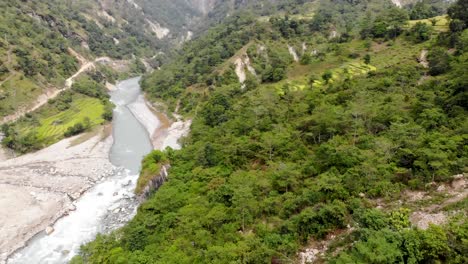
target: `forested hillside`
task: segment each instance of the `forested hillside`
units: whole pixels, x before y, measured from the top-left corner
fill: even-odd
[[[65,80],[73,75],[79,68],[86,58],[90,60],[99,56],[107,56],[118,59],[137,57],[150,57],[154,55],[158,46],[157,39],[139,28],[135,22],[124,20],[132,14],[124,14],[111,16],[95,1],[17,1],[1,1],[0,8],[0,118],[28,108],[39,98],[65,86]],[[114,10],[118,10],[118,6],[113,6]],[[125,11],[131,13],[131,8]]]
[[[170,1],[111,1],[105,0],[55,1],[1,1],[0,36],[0,124],[11,122],[1,127],[2,145],[20,153],[37,150],[56,142],[65,136],[87,131],[109,119],[111,107],[103,89],[107,81],[113,83],[120,78],[142,73],[149,69],[159,67],[166,57],[165,52],[189,39],[188,26],[203,18],[207,14],[195,10],[195,3],[183,1],[186,9]],[[59,92],[71,87],[75,79],[80,79],[76,85],[80,87],[87,86],[84,93],[75,89],[63,93]],[[175,8],[180,13],[174,14]]]
[[[182,150],[153,153],[151,157],[162,157],[170,163],[169,180],[140,207],[136,216],[127,226],[109,235],[102,235],[82,248],[81,254],[73,259],[73,263],[304,263],[308,261],[322,263],[467,263],[466,180],[468,165],[468,38],[467,1],[460,0],[450,7],[446,16],[436,7],[428,14],[419,4],[399,9],[389,1],[324,1],[294,2],[296,12],[237,12],[195,40],[186,44],[173,61],[144,79],[142,85],[152,100],[166,103],[169,109],[194,119],[190,135],[185,139]],[[433,219],[436,225],[422,224],[415,215]],[[146,158],[144,168],[155,168],[147,164],[152,158]],[[147,177],[150,170],[141,172]]]

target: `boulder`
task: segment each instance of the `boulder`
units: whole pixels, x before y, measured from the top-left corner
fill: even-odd
[[[54,232],[54,228],[51,226],[47,226],[45,230],[46,234],[49,235],[53,233]]]

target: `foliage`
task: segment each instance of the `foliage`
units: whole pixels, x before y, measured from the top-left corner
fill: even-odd
[[[103,85],[96,82],[87,76],[81,78],[75,83],[70,91],[63,92],[56,98],[48,101],[48,104],[29,114],[15,122],[7,125],[4,132],[5,136],[2,142],[3,145],[20,153],[24,153],[40,149],[56,142],[64,137],[68,137],[79,134],[112,119],[113,105],[108,100],[108,96]]]
[[[414,4],[409,6],[410,9],[409,14],[411,20],[415,20],[431,18],[440,15],[444,13],[445,9],[445,7],[443,3],[434,3],[434,1],[428,0],[422,0],[424,1],[419,1]]]
[[[434,48],[430,50],[427,56],[427,59],[429,63],[429,66],[430,70],[429,71],[431,75],[438,75],[447,72],[450,68],[450,56],[444,48],[440,47],[434,47]]]
[[[68,137],[76,135],[82,133],[88,129],[91,127],[89,126],[91,126],[89,117],[86,117],[83,121],[83,122],[76,123],[76,124],[70,127],[68,127],[64,134],[65,137]]]
[[[418,22],[412,27],[410,33],[413,38],[414,38],[415,42],[423,42],[429,40],[432,32],[432,27],[424,23],[420,22]]]
[[[364,197],[395,201],[401,191],[430,183],[447,181],[452,175],[465,171],[468,160],[466,148],[467,106],[467,55],[461,50],[445,59],[448,47],[434,41],[428,58],[433,67],[447,62],[446,72],[421,83],[425,70],[414,59],[423,47],[400,35],[405,29],[406,11],[390,8],[371,18],[370,28],[359,23],[348,31],[353,38],[343,42],[328,39],[328,26],[340,18],[335,9],[325,3],[322,7],[325,12],[311,20],[297,20],[280,16],[261,22],[250,15],[233,16],[195,41],[187,43],[180,55],[175,60],[144,79],[143,87],[155,99],[173,101],[180,98],[181,112],[194,118],[191,130],[181,150],[166,153],[171,166],[169,180],[142,205],[134,219],[125,227],[113,234],[102,236],[82,247],[80,255],[74,261],[86,263],[290,263],[301,247],[351,225],[355,227],[341,253],[329,260],[333,263],[422,263],[441,262],[464,263],[465,258],[466,222],[423,230],[413,229],[408,219],[409,211],[402,209],[386,212],[371,208]],[[230,67],[233,58],[246,55],[250,58],[258,78],[255,85],[242,88]],[[323,52],[323,58],[314,57],[310,64],[293,63],[287,45],[296,46],[308,41]],[[343,17],[363,17],[361,2],[336,1],[336,7],[343,7]],[[159,153],[144,162],[144,166],[156,173],[159,169],[157,160],[164,160]],[[390,44],[355,39],[359,33],[372,37],[394,39]],[[361,62],[365,54],[372,56],[372,66]],[[276,70],[283,78],[270,78]],[[457,41],[465,39],[457,34],[452,37]],[[325,76],[323,83],[317,76]],[[348,56],[356,52],[361,56]],[[277,63],[268,64],[270,58]]]
[[[141,171],[137,183],[135,190],[136,195],[141,193],[148,183],[150,181],[159,174],[162,167],[166,162],[167,164],[167,159],[166,154],[158,150],[154,150],[143,159]]]
[[[450,23],[451,30],[455,32],[460,31],[468,27],[468,5],[467,1],[459,0],[449,7],[448,12],[449,16],[453,19]]]
[[[454,242],[465,237],[464,233],[468,231],[466,223],[454,230],[451,226],[461,223],[455,217],[448,225],[440,227],[431,224],[427,230],[411,229],[402,229],[392,230],[390,226],[375,228],[364,226],[356,232],[357,240],[350,248],[341,253],[337,256],[330,259],[330,263],[394,263],[398,262],[411,263],[463,263],[468,260],[466,255],[458,248],[459,242]]]

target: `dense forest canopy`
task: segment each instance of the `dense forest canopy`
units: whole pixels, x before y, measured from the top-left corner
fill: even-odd
[[[109,235],[101,235],[84,247],[71,263],[295,263],[297,252],[325,239],[339,235],[319,261],[334,263],[464,263],[468,261],[466,209],[466,198],[442,209],[452,212],[445,223],[420,230],[409,219],[410,213],[421,209],[421,203],[401,203],[406,192],[431,191],[437,184],[450,183],[453,175],[466,172],[468,165],[468,60],[467,1],[459,0],[448,9],[449,18],[437,17],[433,22],[425,19],[442,14],[443,8],[426,1],[401,9],[386,1],[335,1],[293,2],[302,12],[281,12],[260,14],[252,11],[235,13],[194,41],[187,43],[172,61],[144,79],[142,85],[152,100],[166,102],[172,112],[179,103],[181,113],[194,120],[190,135],[183,141],[183,150],[151,154],[171,162],[169,180],[140,207],[136,216],[127,226]],[[245,80],[240,84],[235,62],[241,60],[245,65]],[[146,158],[144,175],[158,167],[147,164],[152,159]]]

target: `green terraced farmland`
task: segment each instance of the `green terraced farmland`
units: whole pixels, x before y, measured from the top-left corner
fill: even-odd
[[[356,62],[357,63],[351,63],[346,65],[342,67],[331,71],[332,73],[332,77],[329,81],[329,83],[332,83],[337,81],[338,80],[342,80],[344,77],[349,78],[353,78],[353,77],[366,74],[371,71],[375,71],[377,69],[374,66]],[[320,80],[315,80],[312,86],[315,87],[320,87],[324,85],[326,81]]]
[[[435,20],[436,22],[434,26],[433,25],[434,30],[438,31],[439,32],[445,32],[449,30],[449,22],[447,18],[447,16],[435,16],[437,17],[429,18],[430,19],[412,20],[408,22],[409,26],[411,27],[417,23],[420,22],[433,26],[431,20]]]
[[[85,120],[85,118],[89,118],[91,127],[104,123],[102,116],[104,112],[104,106],[99,99],[82,96],[76,96],[71,104],[70,109],[50,115],[53,110],[48,108],[47,106],[39,111],[38,116],[38,126],[34,126],[28,122],[19,128],[20,134],[26,134],[31,132],[35,132],[39,141],[46,145],[52,144],[63,137],[66,130],[76,124]]]

